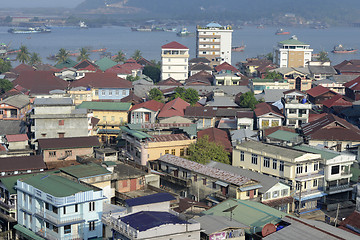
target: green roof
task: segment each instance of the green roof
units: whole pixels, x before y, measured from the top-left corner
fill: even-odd
[[[16,194],[16,189],[14,188],[16,184],[18,179],[26,177],[26,175],[13,175],[15,176],[5,177],[1,178],[0,180],[9,192],[11,194]]]
[[[103,163],[107,166],[112,166],[117,165],[117,163],[113,161],[104,161]]]
[[[120,129],[125,132],[139,139],[152,138],[152,136],[146,133],[140,131],[132,130],[127,127],[123,126],[120,126]]]
[[[110,68],[118,64],[118,63],[114,61],[107,57],[105,57],[95,62],[96,65],[100,67],[98,68],[103,71],[105,71]]]
[[[229,199],[216,205],[203,213],[207,215],[212,215],[219,216],[230,217],[230,212],[223,212],[231,207],[238,206],[233,209],[232,214],[232,219],[248,226],[250,226],[250,230],[253,233],[255,227],[255,232],[261,231],[263,226],[269,223],[276,224],[280,222],[283,217],[288,215],[285,213],[258,202],[246,200],[233,199]],[[244,230],[248,232],[249,230]]]
[[[278,80],[271,79],[267,79],[255,78],[250,80],[253,82],[276,82],[274,81],[279,82],[285,82],[286,84],[287,80],[283,79],[276,79]]]
[[[103,167],[94,163],[89,163],[91,164],[84,164],[60,168],[60,170],[70,175],[79,179],[84,178],[91,177],[108,174],[110,174],[112,173]]]
[[[360,174],[360,170],[359,168],[351,167],[350,169],[352,174],[351,181],[355,182],[359,182],[358,181]]]
[[[77,108],[81,108],[95,110],[99,110],[118,111],[127,111],[130,109],[131,105],[131,103],[119,102],[101,102],[89,101],[85,101],[78,105]]]
[[[26,227],[19,225],[21,224],[17,224],[14,226],[14,230],[15,229],[20,232],[24,234],[27,238],[25,239],[39,240],[43,240],[45,239],[35,234],[35,232],[34,232],[29,229],[25,228]]]
[[[279,130],[272,133],[267,136],[268,137],[280,140],[287,141],[291,141],[296,140],[296,139],[299,135],[295,133],[287,131]]]
[[[296,39],[298,38],[290,38],[290,39],[279,42],[280,44],[285,45],[310,45],[308,44],[307,44],[298,40]]]
[[[321,157],[326,160],[332,159],[340,155],[340,154],[334,151],[327,150],[323,150],[319,149],[309,146],[303,144],[298,146],[292,147],[295,149],[307,152],[309,152],[317,154],[321,154]]]
[[[93,190],[93,188],[72,181],[66,178],[60,176],[48,174],[38,174],[32,177],[24,179],[23,182],[24,182],[42,191],[55,197],[65,197],[73,195],[80,192],[84,192]]]
[[[69,58],[67,60],[61,63],[55,65],[54,67],[58,68],[59,69],[67,68],[71,68],[75,66],[78,63],[73,60]]]

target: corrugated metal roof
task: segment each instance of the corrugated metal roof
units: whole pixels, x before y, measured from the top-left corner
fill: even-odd
[[[285,141],[295,141],[298,136],[299,138],[299,134],[294,133],[292,132],[280,130],[277,131],[272,133],[267,136],[268,137],[277,139]]]
[[[237,229],[242,228],[240,229],[249,228],[251,227],[236,221],[230,221],[230,219],[226,217],[223,216],[205,215],[194,219],[194,220],[200,223],[202,228],[207,235],[208,235],[225,230],[230,228],[233,229]]]
[[[99,110],[118,111],[129,111],[130,107],[131,107],[131,103],[125,102],[105,102],[89,101],[85,101],[76,107],[78,108],[82,108],[92,110]]]
[[[137,138],[142,139],[148,138],[152,138],[153,137],[143,132],[129,129],[129,128],[124,126],[120,126],[120,129],[125,132]]]
[[[129,199],[125,200],[126,205],[130,207],[142,205],[157,203],[171,201],[176,199],[169,193],[161,192],[163,193],[158,193],[140,197]]]
[[[59,169],[62,171],[69,175],[70,175],[79,179],[84,178],[91,177],[108,174],[111,174],[111,172],[104,168],[94,163],[89,163],[91,164],[84,164],[72,166],[61,168]]]

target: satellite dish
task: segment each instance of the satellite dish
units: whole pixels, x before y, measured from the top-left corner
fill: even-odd
[[[274,224],[269,223],[265,225],[262,230],[262,236],[264,237],[274,232],[276,232],[276,228]]]

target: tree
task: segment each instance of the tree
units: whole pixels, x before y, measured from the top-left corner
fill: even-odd
[[[113,60],[118,63],[121,62],[125,62],[126,58],[125,60],[125,55],[121,50],[119,51],[118,52],[116,56]]]
[[[283,79],[283,76],[279,73],[274,71],[268,72],[270,71],[266,71],[265,78],[266,79]]]
[[[0,79],[0,94],[2,94],[6,92],[7,91],[8,91],[13,88],[13,84],[8,80],[4,79]]]
[[[132,82],[140,79],[140,76],[135,76],[135,77],[131,75],[129,75],[126,77],[126,81],[127,80]]]
[[[38,54],[34,52],[34,54],[33,52],[30,56],[29,64],[32,65],[38,64],[42,62],[41,58]]]
[[[151,78],[155,84],[156,83],[160,81],[160,79],[161,71],[159,67],[155,66],[154,66],[149,65],[145,66],[143,70],[143,74]]]
[[[149,92],[149,99],[151,100],[155,100],[159,102],[163,102],[163,93],[157,88],[152,88]]]
[[[242,107],[247,108],[251,108],[253,111],[255,108],[255,106],[258,102],[254,96],[254,93],[250,91],[241,95],[239,99],[239,105]]]
[[[135,50],[134,55],[133,53],[132,58],[136,61],[140,60],[142,58],[142,54],[140,50],[136,49],[138,50]]]
[[[209,140],[209,136],[206,135],[196,140],[196,143],[194,143],[190,144],[189,149],[189,156],[188,158],[193,161],[203,164],[207,163],[211,160],[224,163],[226,164],[230,164],[229,153],[225,151],[224,147],[221,145],[214,142],[210,142]]]
[[[12,67],[11,64],[11,62],[7,60],[0,58],[0,73],[2,73],[10,71]]]
[[[89,54],[87,49],[85,48],[81,48],[80,50],[80,54],[77,58],[77,61],[81,61],[89,59],[89,55],[91,54]]]
[[[170,98],[169,100],[174,100],[172,99],[180,98],[189,103],[194,106],[199,99],[198,93],[195,89],[189,88],[185,90],[186,89],[182,87],[178,87],[174,90],[174,94]]]
[[[21,44],[20,51],[17,53],[16,60],[22,63],[28,63],[30,59],[29,52],[26,46],[22,45]]]
[[[325,62],[330,62],[330,60],[328,56],[328,53],[324,51],[320,51],[319,54],[319,56],[317,58],[318,61]]]
[[[67,50],[63,48],[60,48],[58,54],[56,55],[57,63],[58,64],[65,62],[68,58],[69,56],[69,54]]]

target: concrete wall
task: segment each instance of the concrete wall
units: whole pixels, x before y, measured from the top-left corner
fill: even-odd
[[[128,122],[128,112],[126,111],[115,111],[97,110],[93,110],[93,113],[94,117],[100,119],[98,125],[102,125],[117,126],[124,124]]]
[[[87,148],[76,148],[62,149],[48,150],[44,150],[42,151],[43,157],[45,163],[48,162],[64,161],[76,160],[76,156],[85,155],[91,155],[93,152],[93,148],[91,147]],[[71,155],[70,155],[64,159],[61,159],[59,158],[63,158],[67,155],[66,151],[71,151]],[[52,152],[55,152],[55,156],[54,156]]]

